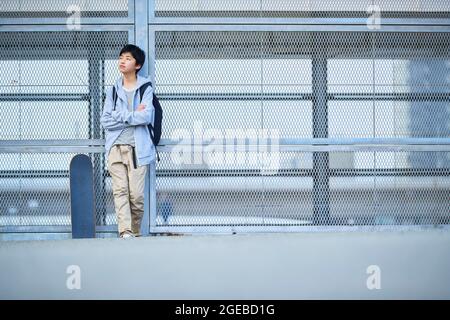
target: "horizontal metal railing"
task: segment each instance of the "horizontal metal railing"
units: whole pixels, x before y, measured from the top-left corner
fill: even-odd
[[[278,140],[279,151],[286,151],[322,152],[331,151],[445,151],[450,151],[450,138],[308,138],[300,139],[286,138],[282,138]],[[104,152],[105,139],[82,139],[80,140],[0,140],[0,153],[4,153],[55,152],[78,152],[99,153]],[[168,152],[176,145],[187,145],[181,140],[161,139],[158,149],[159,151]],[[257,151],[258,146],[238,143],[234,146],[246,146],[248,151]],[[209,145],[212,141],[205,141],[200,144],[188,143],[192,146],[197,145],[205,146]],[[266,145],[269,147],[274,145]]]

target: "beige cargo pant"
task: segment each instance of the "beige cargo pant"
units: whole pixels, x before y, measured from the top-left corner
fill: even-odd
[[[114,145],[111,149],[108,158],[108,169],[112,178],[112,185],[115,209],[118,225],[118,230],[120,235],[126,232],[131,232],[136,236],[140,236],[140,228],[142,219],[144,212],[144,194],[145,178],[147,171],[147,165],[141,166],[137,166],[136,170],[134,167],[132,146],[127,145]]]

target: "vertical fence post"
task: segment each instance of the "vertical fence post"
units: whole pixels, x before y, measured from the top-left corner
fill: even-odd
[[[146,52],[146,58],[145,62],[140,71],[140,75],[147,77],[151,58],[151,56],[149,53],[149,34],[148,30],[149,28],[148,24],[149,14],[149,0],[135,0],[135,12],[134,16],[135,44]],[[150,211],[149,203],[151,196],[151,190],[149,187],[149,179],[151,167],[149,164],[145,181],[144,196],[144,215],[141,224],[141,229],[140,231],[142,235],[148,235],[150,230],[149,229],[150,222],[149,221]],[[147,143],[151,143],[150,139]]]
[[[328,138],[328,113],[327,80],[327,58],[325,54],[320,51],[320,36],[314,36],[312,45],[313,47],[312,72],[313,106],[313,138]],[[329,179],[330,175],[329,160],[329,152],[313,152],[313,220],[315,225],[327,225],[330,221],[330,192]]]

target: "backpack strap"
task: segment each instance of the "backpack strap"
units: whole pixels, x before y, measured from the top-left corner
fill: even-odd
[[[140,101],[142,101],[143,96],[147,88],[152,85],[151,82],[148,82],[144,84],[139,88],[140,94]]]
[[[113,85],[112,91],[113,99],[113,110],[114,112],[116,108],[116,104],[118,97],[115,86]]]

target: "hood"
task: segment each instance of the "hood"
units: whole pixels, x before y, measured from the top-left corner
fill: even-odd
[[[119,77],[114,85],[115,86],[118,97],[122,99],[124,101],[126,101],[126,95],[122,87],[123,77]],[[142,85],[146,83],[151,82],[151,79],[149,78],[138,75],[137,76],[137,89],[139,89]]]

